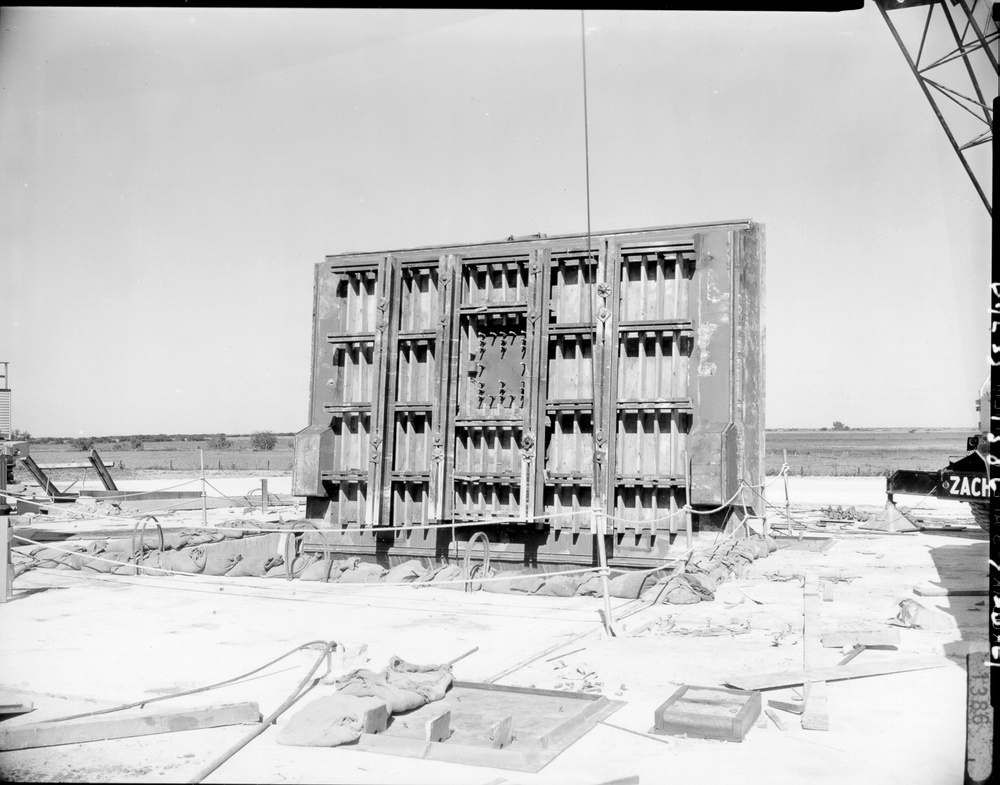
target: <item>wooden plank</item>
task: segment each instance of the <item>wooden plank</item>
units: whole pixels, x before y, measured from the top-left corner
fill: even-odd
[[[28,713],[35,710],[32,702],[4,702],[0,704],[0,715],[11,715]]]
[[[107,715],[53,723],[28,724],[0,730],[0,750],[5,751],[132,737],[239,724],[259,723],[262,717],[256,702],[238,703],[212,706],[200,709],[184,709],[164,710],[112,717]]]
[[[821,602],[819,576],[814,572],[807,572],[804,579],[803,596],[803,665],[806,670],[817,667],[822,657],[822,645],[819,634]],[[801,723],[803,729],[814,730],[829,730],[829,722],[826,686],[825,681],[805,682],[805,703]]]
[[[784,731],[788,729],[788,728],[778,715],[773,709],[768,707],[764,709],[765,713],[772,721],[778,729]]]
[[[425,727],[424,740],[431,742],[445,742],[451,734],[450,726],[451,716],[451,711],[446,711],[426,721]]]
[[[866,647],[897,647],[899,643],[899,633],[897,628],[889,628],[884,630],[839,630],[823,634],[820,639],[822,646],[826,648],[842,648],[846,646],[855,646],[862,645]]]
[[[851,661],[864,651],[867,647],[864,645],[857,645],[836,664],[839,666],[845,665]]]
[[[917,596],[928,597],[953,596],[987,596],[989,593],[989,588],[985,585],[953,587],[937,586],[927,583],[913,586],[912,590]]]
[[[767,703],[770,708],[780,710],[799,715],[803,714],[803,704],[799,702],[789,701],[784,701],[773,699],[769,699]]]
[[[376,734],[384,732],[388,726],[389,713],[387,704],[383,703],[364,712],[362,719],[362,732],[368,734]]]
[[[85,469],[96,468],[89,460],[84,462],[43,463],[39,464],[34,464],[39,468],[45,470],[56,470]],[[102,461],[103,466],[110,468],[114,468],[114,462],[108,463]]]
[[[754,690],[765,690],[806,684],[810,681],[835,681],[942,667],[953,665],[952,661],[944,657],[924,656],[881,662],[873,662],[797,670],[792,670],[735,676],[727,679],[722,682],[737,689]]]
[[[508,715],[491,726],[489,735],[492,749],[502,749],[506,747],[511,743],[512,737],[512,716]]]

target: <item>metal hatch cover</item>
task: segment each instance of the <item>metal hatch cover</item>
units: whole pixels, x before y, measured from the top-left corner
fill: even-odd
[[[356,745],[346,745],[342,748],[409,757],[528,772],[538,772],[601,721],[626,704],[595,694],[517,687],[475,682],[455,681],[445,697],[407,713],[393,716],[382,734],[363,734]],[[451,736],[441,742],[425,741],[424,731],[426,723],[444,712],[451,712]],[[512,741],[502,749],[493,749],[490,737],[491,727],[506,717],[512,717]]]

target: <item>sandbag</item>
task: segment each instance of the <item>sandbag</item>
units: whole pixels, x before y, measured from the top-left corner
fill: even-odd
[[[244,558],[234,565],[232,569],[226,573],[226,577],[261,577],[270,569],[277,565],[284,564],[284,559],[282,555],[260,555],[252,558]]]
[[[520,593],[524,593],[524,589],[526,585],[524,578],[527,576],[532,585],[536,582],[531,580],[530,573],[526,570],[516,570],[503,573],[504,579],[487,582],[482,583],[482,590],[493,593],[512,593],[514,585],[518,585]]]
[[[85,552],[88,547],[81,543],[67,543],[62,544],[59,551],[46,546],[35,546],[27,554],[34,559],[36,567],[45,568],[80,569],[73,565],[70,561],[74,553]],[[65,551],[72,551],[71,554]]]
[[[317,561],[306,567],[298,577],[301,580],[316,581],[325,581],[329,571],[329,580],[334,583],[345,569],[351,569],[361,562],[359,558],[355,557],[330,563],[321,558]]]
[[[280,725],[276,740],[281,745],[331,747],[356,741],[363,733],[363,715],[370,710],[387,704],[382,699],[371,696],[357,696],[338,692],[334,695],[320,698],[305,705],[288,720]]]
[[[585,574],[578,584],[575,592],[576,596],[600,596],[602,593],[602,584],[600,575],[596,574]]]
[[[393,567],[384,575],[384,582],[389,583],[407,583],[412,582],[424,575],[428,574],[428,569],[423,566],[419,560],[412,559]]]
[[[243,555],[238,553],[225,556],[217,556],[211,555],[206,560],[206,564],[203,573],[207,575],[220,576],[226,575],[239,562],[243,559]]]
[[[644,600],[649,599],[655,604],[692,604],[704,601],[714,601],[714,591],[706,577],[699,574],[692,574],[682,573],[668,578],[643,595]]]
[[[546,578],[544,582],[537,590],[535,594],[543,596],[550,596],[567,597],[576,595],[578,586],[581,582],[579,576],[571,575],[563,575]]]
[[[341,583],[379,583],[387,571],[379,565],[369,563],[361,562],[352,569],[345,570],[336,578],[336,582]]]
[[[609,592],[613,597],[627,599],[635,599],[639,597],[645,587],[653,585],[658,581],[651,572],[628,572],[611,579],[609,583]]]
[[[414,580],[414,583],[431,583],[435,581],[452,580],[458,580],[462,578],[462,569],[456,565],[450,564],[445,564],[432,569],[422,576]]]
[[[196,547],[184,549],[180,551],[153,551],[140,561],[144,573],[154,575],[170,575],[167,571],[196,574],[202,573],[206,564],[207,556],[203,548]]]
[[[300,577],[304,570],[310,566],[318,560],[317,554],[307,554],[298,555],[291,564],[290,570],[292,578],[296,578]],[[286,565],[284,564],[269,569],[263,577],[270,578],[287,578]]]
[[[406,662],[394,656],[387,667],[378,673],[365,669],[358,669],[335,681],[340,694],[377,697],[384,700],[393,714],[418,708],[428,702],[442,699],[453,681],[449,666],[443,665],[420,666]]]

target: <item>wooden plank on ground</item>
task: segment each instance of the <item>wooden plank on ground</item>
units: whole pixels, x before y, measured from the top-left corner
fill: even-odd
[[[451,715],[451,711],[446,711],[426,721],[424,741],[435,742],[445,742],[451,734],[450,725]]]
[[[139,736],[240,724],[253,724],[262,721],[258,705],[255,701],[218,705],[197,709],[182,709],[151,711],[118,716],[105,715],[60,722],[27,724],[0,730],[0,751],[5,751]]]
[[[827,633],[822,635],[820,640],[823,647],[830,648],[842,648],[846,646],[855,646],[862,645],[868,648],[879,647],[897,647],[899,643],[899,632],[895,627],[883,630],[840,630]]]
[[[816,668],[821,660],[823,647],[819,635],[821,606],[820,582],[817,572],[808,572],[804,577],[803,600],[803,664],[805,669]],[[809,730],[829,730],[829,722],[826,683],[822,680],[804,682],[804,708],[801,721],[801,728]]]
[[[912,590],[917,596],[928,597],[951,596],[987,596],[989,592],[988,586],[984,584],[972,586],[949,587],[941,586],[936,586],[929,583],[915,585]]]
[[[800,702],[784,701],[773,699],[768,699],[768,707],[796,714],[803,714],[803,704]]]
[[[843,666],[834,666],[801,670],[790,670],[737,676],[724,680],[725,684],[738,689],[751,690],[766,690],[805,684],[809,681],[835,681],[942,667],[953,665],[952,661],[944,657],[926,656],[879,662],[851,663]]]

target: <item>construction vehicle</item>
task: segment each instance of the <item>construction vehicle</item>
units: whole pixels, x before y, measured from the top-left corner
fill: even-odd
[[[991,529],[991,507],[990,502],[996,481],[990,470],[992,457],[994,466],[998,459],[995,441],[990,442],[991,394],[989,378],[980,389],[980,399],[975,403],[980,414],[979,433],[967,438],[967,454],[950,462],[945,468],[935,472],[907,470],[897,470],[887,478],[887,523],[900,522],[901,514],[896,510],[894,496],[898,494],[909,494],[969,503],[976,523],[988,533]]]
[[[876,5],[989,215],[992,216],[991,197],[993,122],[992,104],[997,98],[998,64],[998,32],[993,3],[986,0],[876,0]],[[989,377],[981,388],[977,408],[980,415],[979,432],[967,439],[966,454],[936,472],[897,470],[887,480],[886,528],[908,528],[908,524],[895,507],[895,494],[914,494],[970,503],[975,521],[989,533],[991,521],[991,500],[995,481],[989,469],[997,463],[996,442],[991,440],[992,397]]]

